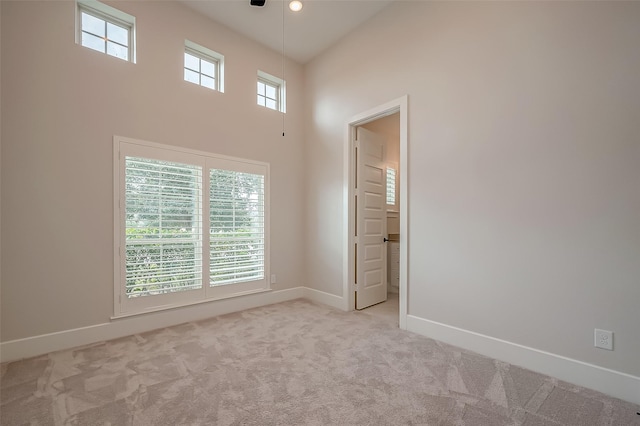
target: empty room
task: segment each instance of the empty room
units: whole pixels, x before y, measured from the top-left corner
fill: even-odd
[[[521,2],[394,0],[49,1],[0,0],[0,425],[640,425],[640,1],[525,1]]]

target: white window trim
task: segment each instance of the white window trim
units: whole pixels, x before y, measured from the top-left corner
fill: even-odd
[[[262,71],[258,70],[257,74],[258,78],[258,81],[262,81],[268,83],[268,84],[277,86],[279,88],[278,93],[279,98],[278,101],[278,107],[277,111],[282,113],[286,113],[286,82],[282,79]],[[272,108],[264,107],[270,109]]]
[[[75,39],[76,43],[82,46],[82,34],[81,13],[83,10],[103,20],[129,28],[129,55],[128,62],[136,63],[136,30],[135,17],[98,1],[94,0],[77,0],[75,9],[76,13],[76,17],[75,22],[76,26]]]
[[[193,42],[189,40],[185,39],[185,52],[192,54],[192,55],[213,63],[216,68],[216,86],[215,90],[224,94],[224,55]],[[184,71],[184,63],[183,65],[183,73]],[[183,81],[184,79],[184,73],[183,75]]]
[[[270,290],[270,167],[267,163],[216,154],[118,136],[113,136],[114,192],[114,312],[112,319],[154,312],[234,297],[263,292]],[[203,166],[203,198],[202,203],[203,227],[203,268],[201,289],[184,291],[163,295],[139,298],[133,303],[126,298],[125,283],[125,251],[125,168],[123,151],[142,157],[163,159],[169,161],[178,161]],[[228,168],[241,172],[264,175],[264,275],[263,280],[215,286],[209,286],[209,260],[208,256],[209,234],[208,202],[209,174],[208,170],[215,167]],[[149,157],[151,151],[155,156]]]

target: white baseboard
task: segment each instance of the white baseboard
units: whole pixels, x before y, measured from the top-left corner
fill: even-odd
[[[635,376],[528,347],[466,330],[414,316],[407,315],[407,330],[437,340],[515,365],[550,376],[636,404],[640,404],[640,377]]]
[[[341,310],[345,310],[345,302],[343,297],[335,295],[318,290],[306,287],[304,286],[303,291],[304,296],[303,297],[315,302],[327,305]]]
[[[186,307],[112,320],[111,322],[26,338],[9,341],[0,343],[0,362],[5,362],[28,358],[56,351],[118,338],[159,328],[175,325],[262,306],[305,297],[305,287],[297,287],[289,289],[277,290],[214,301]]]
[[[36,356],[51,352],[113,339],[164,327],[300,298],[304,298],[343,310],[345,306],[342,297],[306,287],[297,287],[217,301],[176,309],[114,320],[106,323],[0,343],[0,362],[7,362]],[[488,336],[414,316],[407,315],[407,330],[428,337],[516,365],[625,400],[640,405],[640,377],[634,376]]]

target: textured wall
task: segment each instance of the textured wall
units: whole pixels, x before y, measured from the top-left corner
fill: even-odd
[[[409,314],[640,376],[640,311],[637,306],[640,295],[640,85],[640,3],[597,2],[579,3],[396,2],[305,67],[307,139],[308,284],[315,289],[342,295],[343,170],[345,124],[353,116],[408,93],[409,99],[409,162],[408,166],[409,214]],[[593,348],[593,327],[615,331],[615,352]]]
[[[137,64],[132,64],[74,44],[74,2],[2,2],[2,276],[2,341],[108,322],[113,312],[113,191],[112,136],[118,135],[263,161],[271,163],[271,271],[279,276],[276,290],[303,285],[303,217],[302,68],[293,62],[287,62],[287,135],[282,137],[282,114],[256,106],[256,80],[258,68],[275,76],[281,73],[282,56],[198,15],[175,2],[116,2],[111,5],[137,18]],[[217,93],[183,81],[183,51],[185,38],[225,54],[225,94]]]

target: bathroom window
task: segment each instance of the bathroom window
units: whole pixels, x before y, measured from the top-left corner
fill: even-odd
[[[397,169],[394,167],[387,166],[386,171],[386,203],[388,207],[392,209],[397,208]]]

